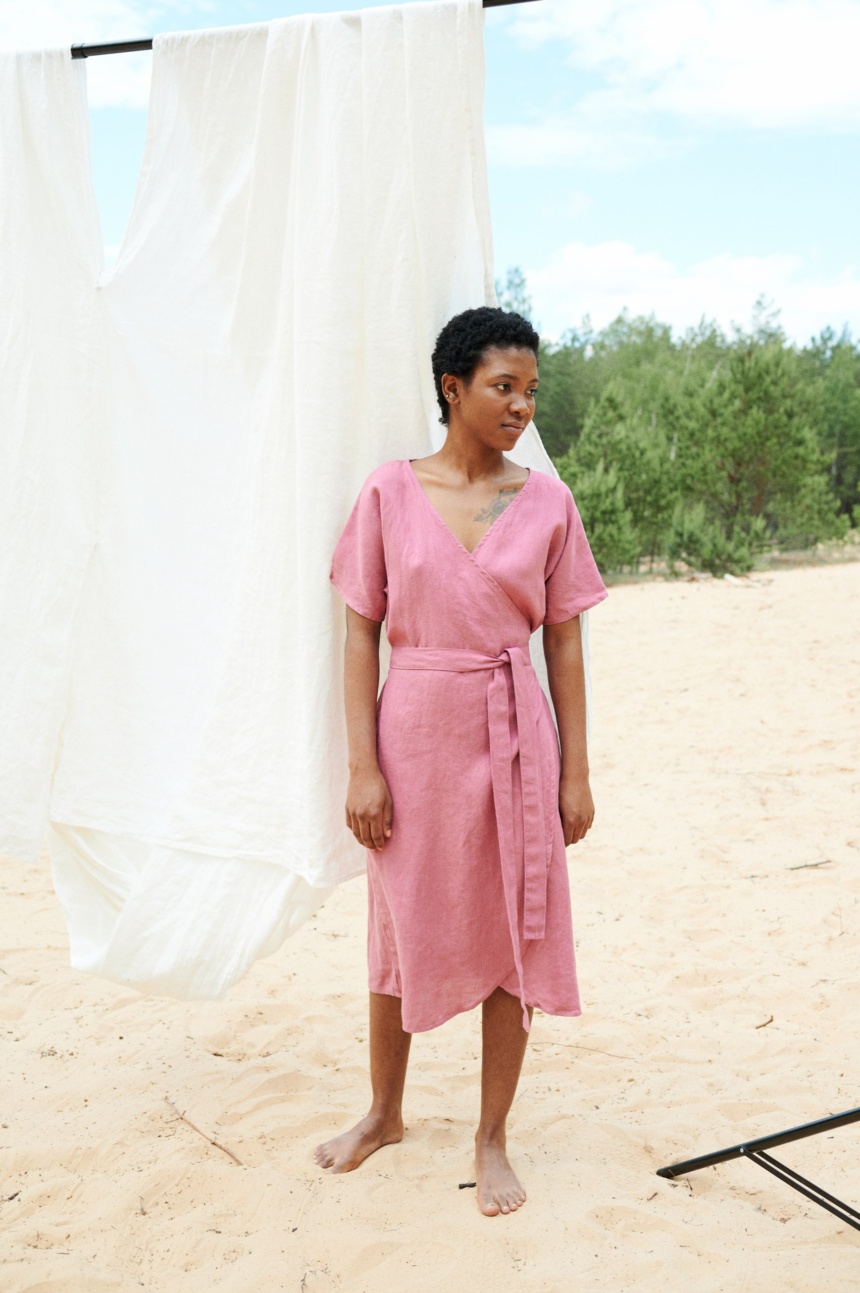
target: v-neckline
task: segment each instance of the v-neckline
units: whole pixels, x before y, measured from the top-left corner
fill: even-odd
[[[405,468],[424,501],[431,514],[439,525],[461,552],[473,559],[486,540],[512,510],[528,487],[534,474],[531,468],[527,469],[529,474],[516,495],[499,516],[495,518],[473,549],[469,550],[444,520],[429,498],[412,465],[412,460],[402,460]]]

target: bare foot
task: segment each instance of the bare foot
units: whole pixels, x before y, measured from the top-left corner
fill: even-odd
[[[385,1145],[399,1142],[402,1138],[404,1129],[401,1119],[386,1119],[369,1114],[348,1131],[318,1146],[314,1154],[315,1161],[322,1169],[329,1169],[334,1173],[343,1173],[355,1169],[370,1155]]]
[[[503,1146],[496,1143],[479,1143],[476,1139],[476,1174],[478,1206],[484,1215],[491,1216],[516,1211],[526,1200],[526,1194],[510,1164]]]

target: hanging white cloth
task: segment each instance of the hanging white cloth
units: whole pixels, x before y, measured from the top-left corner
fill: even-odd
[[[0,847],[23,857],[37,857],[48,822],[55,886],[68,921],[73,965],[143,989],[187,997],[217,997],[314,910],[334,885],[363,869],[364,854],[343,826],[346,767],[341,695],[342,607],[327,578],[332,549],[363,479],[381,460],[426,454],[440,439],[429,357],[440,325],[462,308],[494,300],[482,121],[482,14],[479,0],[434,0],[395,7],[156,37],[145,155],[132,214],[114,268],[105,272],[90,164],[85,64],[64,50],[1,56],[0,372],[2,579],[0,583]],[[538,470],[553,470],[532,428],[515,457]]]

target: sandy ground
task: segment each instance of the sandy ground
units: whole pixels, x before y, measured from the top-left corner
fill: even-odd
[[[218,1004],[192,1005],[142,997],[69,970],[63,925],[45,867],[3,863],[0,967],[2,1067],[1,1293],[95,1293],[99,1290],[409,1293],[651,1291],[860,1290],[860,1235],[743,1160],[670,1184],[653,1175],[665,1163],[860,1104],[860,770],[860,564],[771,573],[741,582],[654,583],[620,587],[591,618],[596,705],[593,759],[598,825],[570,858],[586,1015],[575,1022],[538,1016],[510,1131],[511,1153],[529,1192],[518,1215],[485,1220],[459,1182],[473,1179],[469,1150],[477,1108],[478,1014],[415,1039],[403,1144],[383,1150],[351,1176],[325,1177],[310,1159],[315,1141],[346,1125],[366,1104],[363,883],[345,885],[316,919]],[[778,1155],[840,1196],[860,1205],[860,1124],[780,1150]],[[240,1166],[178,1118],[165,1099],[242,1159]]]

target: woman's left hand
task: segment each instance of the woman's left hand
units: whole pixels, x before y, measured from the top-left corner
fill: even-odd
[[[582,775],[562,775],[559,792],[559,809],[563,830],[565,846],[576,843],[582,839],[593,824],[595,811],[587,774]]]

